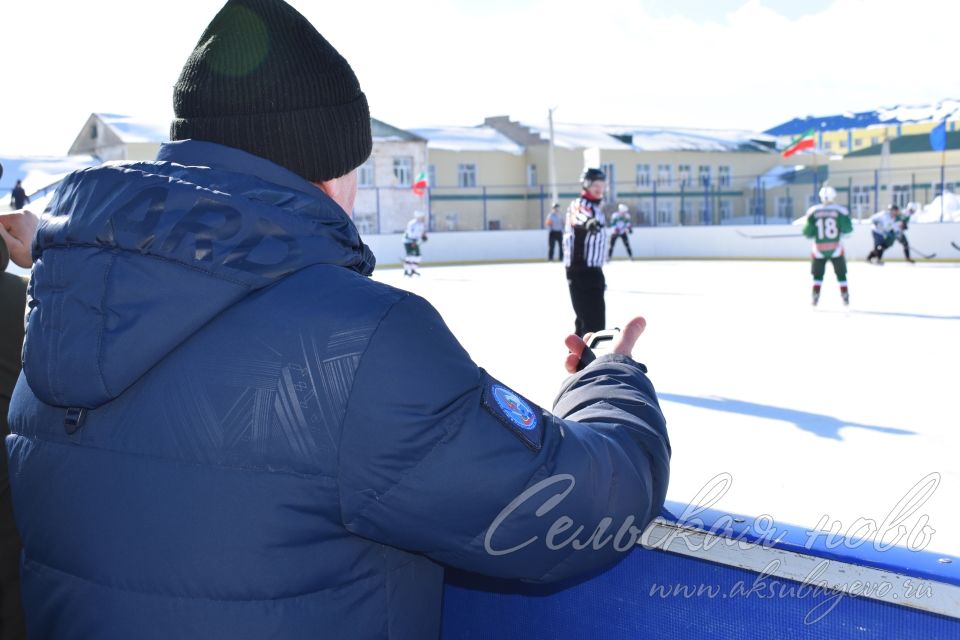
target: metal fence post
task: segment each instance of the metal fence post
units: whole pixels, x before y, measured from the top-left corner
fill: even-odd
[[[488,220],[487,197],[487,187],[484,185],[482,188],[483,219],[483,230],[488,230]]]
[[[541,229],[545,228],[545,189],[542,183],[539,185],[540,199],[540,209]]]
[[[427,218],[428,222],[429,231],[431,232],[435,231],[435,222],[432,213],[432,191],[430,186],[428,185],[426,189]]]
[[[874,170],[874,211],[880,210],[879,191],[879,170]]]
[[[658,226],[657,194],[657,184],[658,183],[654,182],[652,192],[652,226]]]
[[[685,199],[685,181],[681,179],[680,192],[680,201],[679,222],[682,227],[685,223],[684,219]]]

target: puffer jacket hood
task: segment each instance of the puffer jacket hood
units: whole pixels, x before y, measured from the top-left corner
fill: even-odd
[[[163,357],[215,317],[245,297],[305,267],[318,264],[337,265],[369,276],[376,260],[344,211],[317,187],[273,163],[238,150],[211,143],[189,140],[163,145],[157,161],[103,166],[75,172],[65,179],[40,224],[36,240],[24,364],[25,376],[36,396],[50,405],[93,409],[116,398]]]

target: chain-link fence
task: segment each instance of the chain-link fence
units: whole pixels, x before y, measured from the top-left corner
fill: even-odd
[[[944,220],[955,219],[952,196],[960,179],[960,166],[901,166],[894,168],[841,169],[824,166],[778,166],[760,175],[735,175],[702,171],[695,175],[665,171],[655,175],[638,174],[636,181],[609,183],[604,207],[610,212],[620,203],[628,206],[636,226],[655,226],[787,223],[803,215],[807,208],[818,201],[817,192],[827,182],[837,190],[839,203],[848,207],[854,218],[865,218],[894,202],[903,209],[910,201],[928,207],[927,222],[935,218],[928,205],[941,206]],[[420,196],[408,187],[360,188],[353,218],[363,234],[401,232],[415,210],[426,210],[433,231],[461,231],[541,228],[555,196],[553,187],[541,184],[533,186],[501,185],[429,188]],[[557,184],[557,198],[563,210],[580,194],[579,183]],[[948,198],[937,198],[945,188]]]

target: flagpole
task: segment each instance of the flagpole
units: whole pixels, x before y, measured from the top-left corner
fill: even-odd
[[[946,148],[945,146],[941,153],[941,169],[940,173],[941,195],[941,211],[940,222],[943,223],[944,215],[945,185],[945,158]]]

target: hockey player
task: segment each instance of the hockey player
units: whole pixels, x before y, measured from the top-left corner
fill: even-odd
[[[897,226],[898,226],[897,219],[900,214],[899,206],[895,204],[891,204],[887,210],[878,212],[872,215],[870,219],[874,227],[872,231],[874,248],[868,256],[866,261],[879,265],[883,264],[882,257],[885,250],[891,246],[895,242]]]
[[[608,260],[612,259],[614,248],[618,239],[622,239],[630,260],[633,260],[632,252],[629,241],[628,235],[632,233],[632,225],[628,206],[622,203],[618,205],[618,209],[611,217],[611,237],[608,254]]]
[[[605,303],[604,299],[605,283],[602,267],[607,256],[606,219],[601,207],[605,188],[606,174],[599,169],[587,168],[581,176],[582,190],[580,197],[572,201],[568,211],[564,239],[564,259],[568,284],[575,315],[575,335],[582,337],[587,333],[605,329]]]
[[[894,229],[897,241],[902,245],[906,261],[910,263],[916,263],[911,257],[909,244],[906,233],[911,216],[919,210],[919,205],[913,201],[907,204],[905,211],[896,217],[895,221],[896,225]]]
[[[428,240],[426,228],[426,213],[422,211],[416,211],[412,219],[407,224],[403,239],[405,252],[404,263],[404,276],[409,277],[415,276],[420,276],[419,266],[421,259],[420,245]]]
[[[849,296],[846,275],[847,269],[842,241],[842,236],[853,232],[852,223],[846,208],[835,203],[837,194],[834,188],[825,184],[819,191],[821,204],[812,206],[807,212],[803,235],[813,240],[811,272],[813,277],[812,303],[815,307],[818,303],[827,260],[831,261],[839,286],[844,305],[849,305]]]

